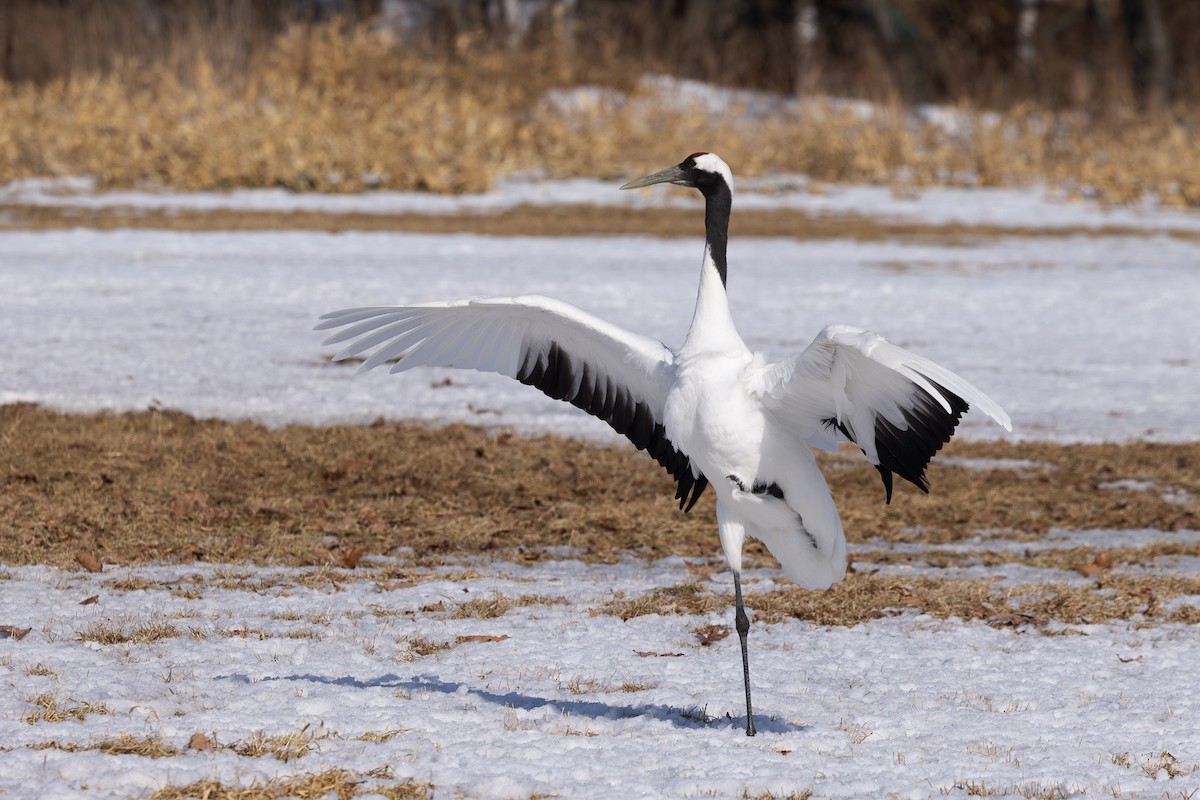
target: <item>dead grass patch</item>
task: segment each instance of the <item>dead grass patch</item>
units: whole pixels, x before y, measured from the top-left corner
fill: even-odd
[[[920,552],[903,552],[892,550],[857,551],[853,556],[856,566],[867,564],[908,564],[919,563],[938,568],[976,566],[995,567],[1012,564],[1048,569],[1077,570],[1088,576],[1120,567],[1152,565],[1162,559],[1183,556],[1200,556],[1200,542],[1177,542],[1160,540],[1146,545],[1122,547],[1073,547],[1017,551],[1013,550],[987,550],[951,551],[934,547]]]
[[[743,796],[746,800],[810,800],[813,796],[813,790],[809,789],[788,792],[784,794],[777,794],[770,792],[763,792],[752,794],[747,790]]]
[[[136,755],[151,758],[175,757],[183,751],[157,736],[139,737],[128,734],[120,734],[115,737],[81,743],[75,742],[62,742],[55,740],[29,745],[32,750],[57,749],[65,752],[98,751],[108,755]]]
[[[399,735],[408,731],[408,729],[402,728],[396,728],[394,729],[388,729],[381,731],[368,731],[358,736],[352,738],[357,741],[382,742],[389,741]]]
[[[631,598],[626,598],[618,591],[613,600],[594,610],[592,614],[612,614],[625,620],[649,614],[669,615],[676,614],[693,616],[713,613],[730,607],[724,596],[705,591],[697,583],[685,583],[670,587],[657,588],[648,593]]]
[[[419,635],[405,636],[397,641],[406,645],[406,657],[402,660],[413,660],[452,648],[455,644],[448,642],[436,642]]]
[[[663,238],[703,238],[702,216],[694,209],[662,207],[638,209],[596,205],[519,206],[494,212],[464,212],[453,214],[387,214],[286,211],[98,208],[0,203],[0,230],[54,230],[84,227],[102,230],[130,229],[217,231],[297,230],[329,232],[372,231],[454,234],[467,233],[490,236],[542,236],[645,235]],[[832,212],[811,213],[800,209],[741,209],[733,219],[738,237],[779,237],[799,240],[908,241],[952,246],[977,243],[981,239],[1020,237],[1141,237],[1158,234],[1189,241],[1200,241],[1200,233],[1182,229],[1148,232],[1144,229],[1113,225],[1090,227],[1023,227],[953,223],[930,224]],[[919,266],[905,262],[889,262],[886,266],[896,269],[910,269]]]
[[[552,437],[526,437],[460,426],[433,429],[411,424],[316,428],[296,426],[273,430],[255,424],[202,420],[168,411],[71,416],[20,403],[0,407],[0,530],[0,563],[75,567],[74,555],[84,546],[111,564],[206,561],[317,567],[303,575],[266,575],[228,568],[201,587],[181,580],[176,589],[269,591],[299,585],[331,592],[346,581],[373,580],[384,589],[449,577],[427,569],[462,556],[488,556],[526,563],[546,557],[546,547],[570,546],[585,560],[612,562],[624,551],[655,559],[671,555],[708,558],[719,552],[710,491],[689,515],[677,511],[665,472],[630,447],[602,446]],[[945,452],[961,458],[1021,459],[1047,465],[1042,469],[975,471],[932,463],[930,496],[901,485],[889,507],[874,469],[847,454],[820,455],[849,540],[918,543],[933,546],[970,540],[981,530],[1019,531],[1033,538],[1053,528],[1195,529],[1200,526],[1198,502],[1176,504],[1153,492],[1104,492],[1099,484],[1128,478],[1176,488],[1200,498],[1200,443],[1071,445],[1047,443],[953,442]],[[370,569],[329,567],[326,535],[371,554],[392,554],[403,545],[406,563]],[[210,499],[203,515],[172,518],[174,497],[200,490]],[[773,563],[760,544],[747,546],[748,565]],[[484,574],[470,568],[457,577],[468,579]]]
[[[515,598],[510,598],[497,594],[486,598],[477,598],[460,604],[451,616],[452,619],[474,618],[479,619],[493,619],[504,615],[513,608],[537,605],[552,605],[556,601],[544,595],[525,595]]]
[[[1053,631],[1052,624],[1081,625],[1142,617],[1149,622],[1181,621],[1189,617],[1186,612],[1166,612],[1163,600],[1200,593],[1200,577],[1104,575],[1089,587],[1051,583],[1004,587],[987,582],[849,574],[844,582],[820,593],[793,588],[746,594],[746,605],[764,624],[799,619],[825,626],[849,626],[909,611],[944,619],[980,620],[994,627],[1025,628]],[[729,594],[673,589],[657,589],[634,598],[619,597],[593,610],[593,614],[610,614],[626,620],[646,614],[703,615],[732,612],[734,598]]]
[[[320,741],[334,737],[336,733],[325,730],[322,724],[314,728],[307,724],[299,729],[276,735],[269,735],[259,731],[254,732],[248,739],[238,741],[228,745],[229,749],[244,757],[258,758],[269,755],[281,761],[286,762],[300,758],[319,748]]]
[[[131,577],[104,581],[101,585],[105,588],[113,590],[126,592],[131,591],[156,590],[168,590],[172,587],[162,582],[150,580],[140,576],[133,576]]]
[[[966,791],[968,796],[989,797],[1019,797],[1028,800],[1057,800],[1079,794],[1082,790],[1077,787],[1073,788],[1063,783],[1044,783],[1033,781],[1020,783],[1012,782],[1005,784],[989,783],[985,780],[959,779],[949,789],[943,790],[943,794],[948,794],[951,790]]]
[[[318,800],[332,795],[341,800],[350,800],[361,795],[381,795],[390,800],[427,800],[432,797],[434,788],[432,784],[407,780],[382,785],[350,770],[332,769],[317,773],[307,773],[277,778],[266,782],[255,782],[248,786],[233,786],[214,780],[197,781],[183,786],[167,786],[150,795],[150,800],[283,800],[290,797],[299,800]]]
[[[1183,763],[1168,751],[1162,751],[1158,754],[1150,753],[1132,756],[1129,752],[1112,755],[1111,759],[1114,764],[1135,770],[1139,773],[1157,781],[1162,772],[1168,780],[1187,776],[1200,770],[1200,764],[1187,765]]]
[[[70,719],[81,720],[90,715],[108,715],[114,713],[105,703],[81,703],[70,700],[62,701],[56,693],[46,692],[27,698],[27,701],[36,707],[24,716],[25,721],[30,724],[41,722],[59,723]]]
[[[634,681],[624,681],[618,684],[611,683],[595,679],[578,676],[574,676],[564,684],[559,680],[559,686],[574,695],[584,695],[596,693],[636,693],[656,688],[657,684]]]
[[[245,622],[244,624],[227,626],[216,630],[215,635],[221,636],[227,638],[251,638],[259,640],[265,640],[274,638],[274,635],[259,627],[250,628]],[[203,631],[193,630],[193,638],[199,639],[206,638],[208,634]]]
[[[178,637],[183,634],[174,625],[162,619],[153,619],[146,622],[138,623],[96,621],[88,624],[76,637],[78,641],[92,641],[103,645],[126,644],[148,644],[162,639]]]
[[[657,684],[638,682],[640,681],[623,681],[615,690],[624,693],[636,693],[649,690],[657,687]]]

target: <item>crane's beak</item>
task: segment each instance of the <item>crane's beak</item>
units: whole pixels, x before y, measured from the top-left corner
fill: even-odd
[[[621,190],[639,188],[662,183],[681,183],[685,180],[684,171],[677,165],[672,167],[653,173],[642,178],[631,181],[620,187]]]

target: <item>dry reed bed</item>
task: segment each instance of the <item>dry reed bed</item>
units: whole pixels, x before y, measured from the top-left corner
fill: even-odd
[[[444,214],[407,213],[390,214],[307,211],[191,210],[0,204],[0,230],[119,229],[190,231],[271,231],[292,230],[330,232],[361,231],[411,232],[427,234],[467,233],[486,236],[544,236],[645,235],[667,238],[705,236],[702,215],[690,208],[630,208],[577,204],[546,206],[524,204],[503,211]],[[800,240],[903,241],[967,247],[987,238],[1165,236],[1179,240],[1200,242],[1200,232],[1174,228],[1152,230],[1122,225],[1031,227],[898,220],[847,213],[812,212],[796,209],[738,209],[731,226],[735,236],[778,237]],[[912,265],[894,261],[890,266],[903,271]]]
[[[178,70],[129,64],[111,73],[35,86],[0,85],[0,183],[31,176],[95,175],[106,185],[158,184],[184,189],[279,186],[296,190],[345,191],[381,188],[453,192],[476,191],[517,170],[536,170],[549,175],[617,177],[668,164],[696,148],[720,152],[744,175],[781,171],[805,173],[819,180],[923,185],[966,182],[993,186],[1045,182],[1124,203],[1151,193],[1171,204],[1200,206],[1200,153],[1191,116],[1165,114],[1151,117],[1111,110],[1105,117],[1019,108],[997,117],[969,113],[960,131],[916,122],[900,108],[882,108],[870,117],[814,99],[804,115],[747,116],[737,109],[716,115],[670,102],[614,67],[589,65],[586,73],[553,51],[491,52],[464,44],[455,58],[422,57],[380,32],[329,26],[296,29],[281,37],[237,79],[219,81],[212,66],[200,60],[181,81]],[[597,76],[625,92],[554,102],[548,92]]]
[[[671,555],[715,556],[717,549],[711,492],[686,516],[676,509],[667,476],[658,466],[628,446],[604,447],[551,437],[529,438],[459,426],[435,429],[409,425],[268,429],[254,424],[199,420],[170,411],[70,416],[25,404],[0,407],[0,563],[77,567],[75,554],[83,549],[110,563],[249,561],[256,564],[328,565],[412,547],[411,564],[436,564],[460,555],[485,555],[522,561],[544,558],[546,547],[572,546],[587,560],[612,561],[625,551],[653,558]],[[888,507],[876,472],[851,454],[822,456],[849,538],[938,545],[972,539],[981,529],[1009,531],[1005,538],[1033,540],[1051,528],[1194,529],[1200,525],[1200,443],[1061,446],[1050,443],[954,442],[946,450],[953,456],[1030,460],[1028,469],[977,471],[932,464],[930,496],[904,484]],[[1120,478],[1143,481],[1190,494],[1182,504],[1157,492],[1098,488]],[[1039,553],[1009,557],[1038,566],[1065,566],[1093,555],[1086,548],[1069,551],[1058,564]],[[1131,550],[1129,557],[1188,554],[1177,548],[1160,553]],[[773,563],[752,547],[750,562]]]

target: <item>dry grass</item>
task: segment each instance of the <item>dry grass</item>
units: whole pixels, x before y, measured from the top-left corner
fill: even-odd
[[[292,582],[334,591],[340,582],[367,579],[401,587],[429,579],[420,566],[438,564],[450,556],[484,555],[524,562],[545,558],[545,547],[577,547],[584,559],[610,562],[630,550],[650,558],[678,555],[712,557],[718,552],[710,491],[690,515],[677,512],[665,472],[629,447],[602,447],[550,437],[528,438],[458,426],[434,429],[406,424],[270,430],[255,424],[197,420],[172,411],[70,416],[27,405],[0,406],[0,530],[0,564],[46,564],[78,570],[74,554],[85,549],[110,564],[212,561],[323,567],[270,580],[235,570],[203,587],[265,592]],[[1033,538],[1053,528],[1152,528],[1169,531],[1200,526],[1198,503],[1174,504],[1156,493],[1100,490],[1101,483],[1127,478],[1180,489],[1200,498],[1200,443],[1100,445],[962,442],[946,447],[948,456],[1029,459],[1045,468],[976,472],[932,463],[930,496],[904,485],[888,506],[874,469],[846,455],[821,456],[849,539],[944,544],[971,539],[982,529],[1020,531]],[[326,536],[337,537],[338,547],[361,546],[369,556],[412,547],[412,564],[350,570],[327,566],[339,557]],[[747,549],[750,563],[772,563],[755,544]]]
[[[433,786],[428,783],[407,780],[380,785],[377,781],[369,781],[351,770],[332,769],[317,773],[306,773],[278,778],[265,782],[257,782],[247,786],[231,786],[215,780],[204,780],[181,786],[167,786],[150,795],[149,800],[270,800],[293,798],[300,800],[317,800],[331,795],[340,800],[350,800],[361,795],[381,795],[389,800],[427,800],[433,795]]]
[[[451,618],[455,619],[472,618],[484,620],[496,618],[502,616],[515,607],[526,607],[534,605],[553,605],[556,601],[543,595],[524,595],[517,598],[509,598],[499,594],[495,594],[489,597],[473,599],[462,604],[452,613]]]
[[[41,85],[0,86],[0,183],[27,176],[94,174],[106,185],[163,184],[184,189],[277,186],[296,190],[347,191],[380,188],[457,192],[485,189],[498,177],[529,168],[557,176],[625,176],[674,162],[696,148],[720,152],[745,176],[772,170],[801,172],[825,181],[861,181],[921,185],[964,182],[996,186],[1044,181],[1123,203],[1153,192],[1169,204],[1200,205],[1200,153],[1187,114],[1147,116],[1110,111],[1102,117],[1019,108],[994,121],[978,120],[957,132],[914,121],[898,106],[869,117],[815,100],[804,113],[746,119],[738,109],[716,116],[695,108],[669,108],[619,70],[607,80],[630,91],[623,100],[546,101],[548,91],[595,76],[594,64],[577,68],[552,49],[507,52],[473,47],[468,39],[448,58],[423,56],[381,32],[332,25],[293,29],[249,61],[235,79],[219,80],[211,63],[200,59],[180,78],[181,70],[136,64]]]
[[[114,713],[105,703],[81,703],[70,700],[63,702],[56,693],[46,692],[26,699],[36,707],[24,716],[24,720],[31,725],[40,722],[57,723],[72,719],[81,720],[90,715],[108,715]]]
[[[208,231],[291,230],[335,232],[356,231],[381,231],[435,233],[468,233],[491,236],[518,236],[647,235],[666,238],[686,237],[699,238],[704,235],[702,216],[693,209],[663,207],[638,209],[588,205],[523,205],[497,212],[466,212],[454,214],[418,214],[327,213],[314,211],[168,210],[0,204],[0,230],[51,230],[80,228]],[[1117,225],[1041,228],[972,224],[934,224],[829,212],[813,213],[796,209],[745,209],[736,211],[732,225],[737,236],[782,237],[800,240],[907,241],[951,246],[976,243],[982,238],[1148,236],[1147,230]],[[1200,241],[1198,232],[1174,228],[1153,233],[1187,241]],[[905,270],[915,266],[907,261],[883,265]]]
[[[331,738],[337,734],[325,730],[322,725],[314,728],[310,725],[306,725],[299,729],[276,735],[269,735],[257,730],[247,739],[232,743],[228,747],[239,755],[254,758],[270,755],[281,761],[286,762],[300,758],[315,750],[319,750],[319,741]]]
[[[97,621],[90,623],[76,635],[79,641],[91,641],[103,645],[126,644],[148,644],[163,639],[177,637],[183,635],[178,628],[163,619],[155,618],[148,621],[139,623],[113,622],[105,622]]]
[[[399,735],[408,731],[410,729],[402,728],[397,728],[380,731],[367,731],[360,735],[352,738],[356,741],[364,741],[380,743],[389,741]]]
[[[995,627],[1036,629],[1054,632],[1053,624],[1080,625],[1140,617],[1144,622],[1185,621],[1187,614],[1167,613],[1162,601],[1200,593],[1200,577],[1105,575],[1087,587],[1050,583],[1001,588],[989,582],[849,574],[844,582],[820,593],[793,587],[765,592],[747,592],[745,602],[759,620],[768,624],[796,618],[825,626],[849,626],[908,611],[943,619],[979,620]],[[731,613],[734,598],[728,594],[698,590],[688,585],[669,589],[656,589],[634,598],[618,597],[592,611],[596,614],[611,614],[626,619],[649,614],[694,616]]]
[[[1026,551],[980,549],[968,551],[952,551],[933,548],[916,553],[887,550],[862,552],[854,554],[854,563],[859,569],[868,564],[898,564],[909,563],[922,564],[938,568],[974,566],[996,567],[1008,564],[1016,564],[1045,569],[1078,570],[1087,577],[1092,572],[1101,572],[1118,565],[1151,565],[1161,559],[1179,556],[1200,556],[1200,542],[1157,541],[1149,545],[1120,547],[1080,547]],[[1093,570],[1087,567],[1096,564],[1098,559],[1109,566]]]
[[[430,655],[453,648],[454,644],[449,642],[436,642],[420,635],[412,635],[403,638],[398,642],[405,644],[407,649],[405,655],[401,656],[402,660],[414,660],[419,657]]]
[[[98,751],[108,755],[137,755],[150,758],[174,757],[181,754],[182,750],[157,736],[139,737],[128,734],[120,734],[115,737],[81,743],[75,742],[61,742],[57,740],[42,742],[28,746],[34,749],[57,749],[65,752]]]

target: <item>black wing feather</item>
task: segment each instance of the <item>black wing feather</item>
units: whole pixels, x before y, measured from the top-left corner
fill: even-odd
[[[677,482],[676,498],[682,510],[690,512],[709,483],[703,475],[695,477],[689,457],[677,450],[666,435],[664,427],[647,404],[634,398],[628,390],[615,384],[611,379],[598,374],[583,361],[574,359],[555,341],[544,351],[539,347],[527,347],[521,358],[521,366],[516,377],[521,383],[535,387],[554,399],[565,400],[609,424],[615,431],[627,437],[637,449],[647,451]]]
[[[893,492],[893,473],[915,485],[927,494],[930,490],[925,471],[931,459],[951,437],[961,418],[969,409],[969,404],[957,395],[931,380],[931,384],[946,400],[950,407],[949,413],[932,397],[918,387],[914,387],[912,407],[901,409],[908,426],[903,431],[881,416],[876,418],[874,429],[875,445],[879,460],[876,466],[885,488],[886,502],[890,504]],[[847,438],[858,444],[858,439],[854,430],[846,424],[832,418],[824,420],[826,426],[835,427]]]

